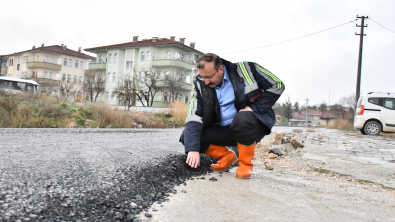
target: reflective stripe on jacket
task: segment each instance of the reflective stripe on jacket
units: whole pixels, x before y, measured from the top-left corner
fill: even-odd
[[[235,107],[237,111],[249,105],[253,111],[254,116],[258,119],[270,129],[274,126],[275,119],[274,111],[271,108],[279,98],[285,89],[283,82],[277,77],[269,71],[258,64],[251,62],[232,63],[222,59],[224,67],[226,66],[235,94]],[[191,94],[191,100],[189,104],[185,128],[183,133],[184,139],[185,152],[200,150],[200,138],[203,128],[213,124],[216,125],[220,123],[220,117],[218,101],[216,95],[215,90],[209,87],[202,81],[196,78],[194,82]]]

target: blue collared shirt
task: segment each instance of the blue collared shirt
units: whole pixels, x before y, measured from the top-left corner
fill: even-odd
[[[223,78],[221,87],[215,87],[219,104],[220,105],[221,121],[219,125],[222,126],[226,126],[231,125],[232,122],[234,117],[237,113],[237,112],[234,105],[235,98],[234,94],[234,90],[229,78],[229,76],[226,68],[224,65],[224,78]]]

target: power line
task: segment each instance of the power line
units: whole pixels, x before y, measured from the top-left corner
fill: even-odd
[[[371,20],[375,23],[384,28],[394,33],[395,33],[395,31],[394,31],[390,29],[385,27],[377,22],[370,18],[370,20]]]
[[[393,0],[389,0],[389,1],[382,5],[382,7],[377,10],[378,11],[373,12],[367,16],[371,15],[373,16],[377,15],[381,15],[382,13],[383,12],[388,8],[391,6],[394,1]]]
[[[302,38],[316,34],[333,29],[338,27],[343,26],[347,24],[352,23],[358,20],[359,19],[356,19],[336,26],[319,31],[309,34],[302,36],[287,40],[271,44],[258,47],[242,50],[230,52],[224,53],[220,53],[221,55],[235,53],[247,51],[263,48],[267,47],[284,43],[288,42]]]

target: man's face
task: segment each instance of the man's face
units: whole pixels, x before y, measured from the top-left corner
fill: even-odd
[[[208,63],[205,63],[204,68],[198,70],[200,75],[204,80],[205,84],[209,86],[210,88],[214,88],[221,85],[224,75],[224,68],[222,64],[218,69],[219,70],[215,70],[214,63],[212,62]]]

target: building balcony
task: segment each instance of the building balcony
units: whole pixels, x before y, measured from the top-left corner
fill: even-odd
[[[1,73],[7,73],[8,71],[8,67],[1,67]]]
[[[92,70],[106,70],[106,63],[90,63],[89,65],[89,69]]]
[[[26,63],[26,67],[32,69],[37,68],[41,68],[55,70],[61,70],[61,65],[56,64],[52,63],[37,61],[31,61]]]
[[[182,67],[187,70],[191,70],[195,65],[192,63],[186,61],[174,59],[154,59],[152,62],[152,66],[155,67]]]

